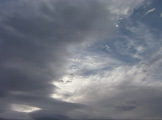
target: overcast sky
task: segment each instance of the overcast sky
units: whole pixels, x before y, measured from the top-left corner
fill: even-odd
[[[129,119],[162,119],[162,26],[162,0],[0,0],[0,120],[52,120],[75,119],[93,119],[97,120],[106,119],[112,120]]]

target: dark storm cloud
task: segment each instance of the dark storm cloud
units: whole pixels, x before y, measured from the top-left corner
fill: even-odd
[[[0,15],[0,59],[0,98],[6,100],[6,104],[9,105],[13,103],[29,105],[38,107],[42,109],[36,113],[31,114],[35,118],[39,120],[43,118],[49,118],[48,113],[53,112],[50,114],[57,114],[53,117],[59,118],[63,116],[70,109],[81,107],[74,104],[64,102],[60,102],[55,100],[50,100],[49,95],[57,88],[53,85],[51,85],[51,81],[57,80],[60,75],[64,73],[64,67],[66,64],[66,59],[68,55],[67,49],[69,45],[75,45],[82,42],[86,39],[93,38],[97,39],[108,34],[112,31],[113,25],[109,17],[109,13],[104,6],[97,2],[93,0],[87,1],[61,0],[56,0],[54,1],[50,0],[42,1],[44,0],[36,1],[16,1],[11,1],[1,2]],[[0,105],[0,112],[3,113],[3,110],[7,111],[5,105]],[[43,115],[41,114],[43,110]],[[38,116],[41,115],[42,118]]]

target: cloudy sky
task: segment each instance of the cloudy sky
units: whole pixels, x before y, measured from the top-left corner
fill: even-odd
[[[162,0],[0,0],[0,120],[50,120],[75,119],[84,120],[89,119],[96,120],[107,119],[111,120],[130,119],[162,119],[162,65]]]

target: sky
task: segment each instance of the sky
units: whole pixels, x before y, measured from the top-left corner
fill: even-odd
[[[158,119],[162,119],[162,73],[162,5],[162,0],[0,0],[0,120],[79,120],[99,120],[104,119],[108,120],[135,119],[153,120]]]

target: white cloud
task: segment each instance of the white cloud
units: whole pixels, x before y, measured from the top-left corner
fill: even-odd
[[[70,58],[70,62],[67,73],[62,78],[63,82],[54,83],[59,89],[55,92],[53,97],[58,99],[76,103],[81,103],[86,105],[89,107],[86,109],[81,109],[75,110],[70,112],[69,115],[75,118],[86,115],[90,118],[96,117],[100,117],[106,118],[110,117],[117,118],[128,118],[145,117],[137,111],[139,110],[141,111],[151,108],[148,98],[152,98],[148,95],[151,91],[151,97],[156,100],[159,95],[159,92],[156,97],[156,95],[152,94],[157,92],[157,89],[161,91],[162,83],[160,78],[162,77],[160,73],[161,69],[160,64],[161,66],[162,61],[161,52],[161,47],[156,45],[160,42],[156,42],[153,34],[144,24],[140,24],[136,26],[129,26],[128,29],[138,37],[132,38],[127,36],[123,36],[127,39],[128,48],[133,47],[136,51],[136,53],[131,53],[128,49],[123,47],[123,52],[119,44],[119,50],[125,54],[129,54],[129,55],[140,59],[140,62],[132,64],[128,64],[121,61],[107,54],[101,54],[82,50],[82,52],[76,52],[77,56],[71,59]],[[135,103],[131,106],[127,101],[131,101]],[[105,45],[105,49],[109,49],[109,46]],[[148,55],[143,54],[151,51]],[[151,111],[147,110],[149,111],[144,114],[147,114]],[[122,40],[118,42],[121,44]],[[156,107],[156,103],[151,103],[154,104]],[[142,105],[144,101],[145,105]]]
[[[162,17],[162,13],[161,11],[160,17]]]
[[[154,34],[151,32],[153,31],[143,24],[137,22],[136,26],[127,26],[127,30],[128,30],[134,34],[134,37],[126,35],[122,37],[128,42],[123,43],[119,39],[119,43],[115,45],[117,46],[120,54],[126,54],[134,59],[138,59],[140,61],[130,64],[123,62],[118,59],[113,57],[108,54],[103,54],[92,52],[84,51],[88,49],[82,49],[82,52],[78,52],[81,50],[77,50],[73,53],[75,57],[71,58],[67,72],[62,78],[62,82],[54,83],[58,88],[53,97],[63,101],[67,101],[77,103],[81,103],[88,106],[87,108],[79,109],[69,112],[69,116],[76,118],[84,116],[87,116],[87,118],[107,118],[111,117],[116,118],[145,118],[151,111],[156,110],[153,106],[158,106],[154,102],[150,102],[149,99],[157,100],[159,95],[162,87],[161,78],[162,77],[160,73],[161,69],[162,58],[160,54],[161,52],[161,48],[159,44],[159,40],[155,38]],[[118,20],[125,17],[128,17],[136,7],[140,6],[144,1],[130,1],[125,2],[121,1],[109,1],[106,3],[110,3],[111,7],[109,7],[110,11]],[[110,46],[106,44],[103,48],[110,52],[114,52],[113,51]],[[132,47],[135,52],[133,54],[131,51]],[[147,14],[154,11],[153,10],[148,11]],[[122,44],[126,45],[123,48]],[[139,111],[145,111],[140,113]],[[151,103],[154,105],[149,105]]]
[[[157,8],[153,8],[149,10],[143,15],[147,15],[155,11],[156,9]]]
[[[84,96],[82,96],[82,90],[86,89],[87,87],[91,87],[92,84],[97,85],[103,84],[107,81],[106,78],[108,73],[105,73],[105,71],[109,71],[110,73],[108,74],[112,74],[111,71],[113,69],[119,66],[119,65],[123,63],[119,61],[105,56],[92,56],[90,55],[86,56],[85,55],[78,57],[74,57],[74,59],[71,59],[71,63],[69,65],[68,72],[67,70],[67,75],[64,75],[61,80],[61,82],[59,82],[53,83],[59,88],[58,91],[52,95],[54,98],[58,98],[64,100],[66,100],[72,102],[78,102],[82,99],[84,99]],[[114,81],[109,81],[110,86],[112,85]],[[69,97],[66,98],[66,94],[67,96],[69,93]],[[118,69],[114,69],[117,70],[118,72]],[[64,96],[65,94],[65,98]],[[99,83],[101,84],[98,84]],[[88,91],[87,92],[88,94]]]
[[[107,0],[109,1],[105,1],[110,5],[108,5],[108,9],[110,10],[113,15],[115,15],[115,18],[118,19],[122,19],[123,17],[127,17],[132,14],[133,10],[137,8],[142,5],[145,1],[146,0]]]

